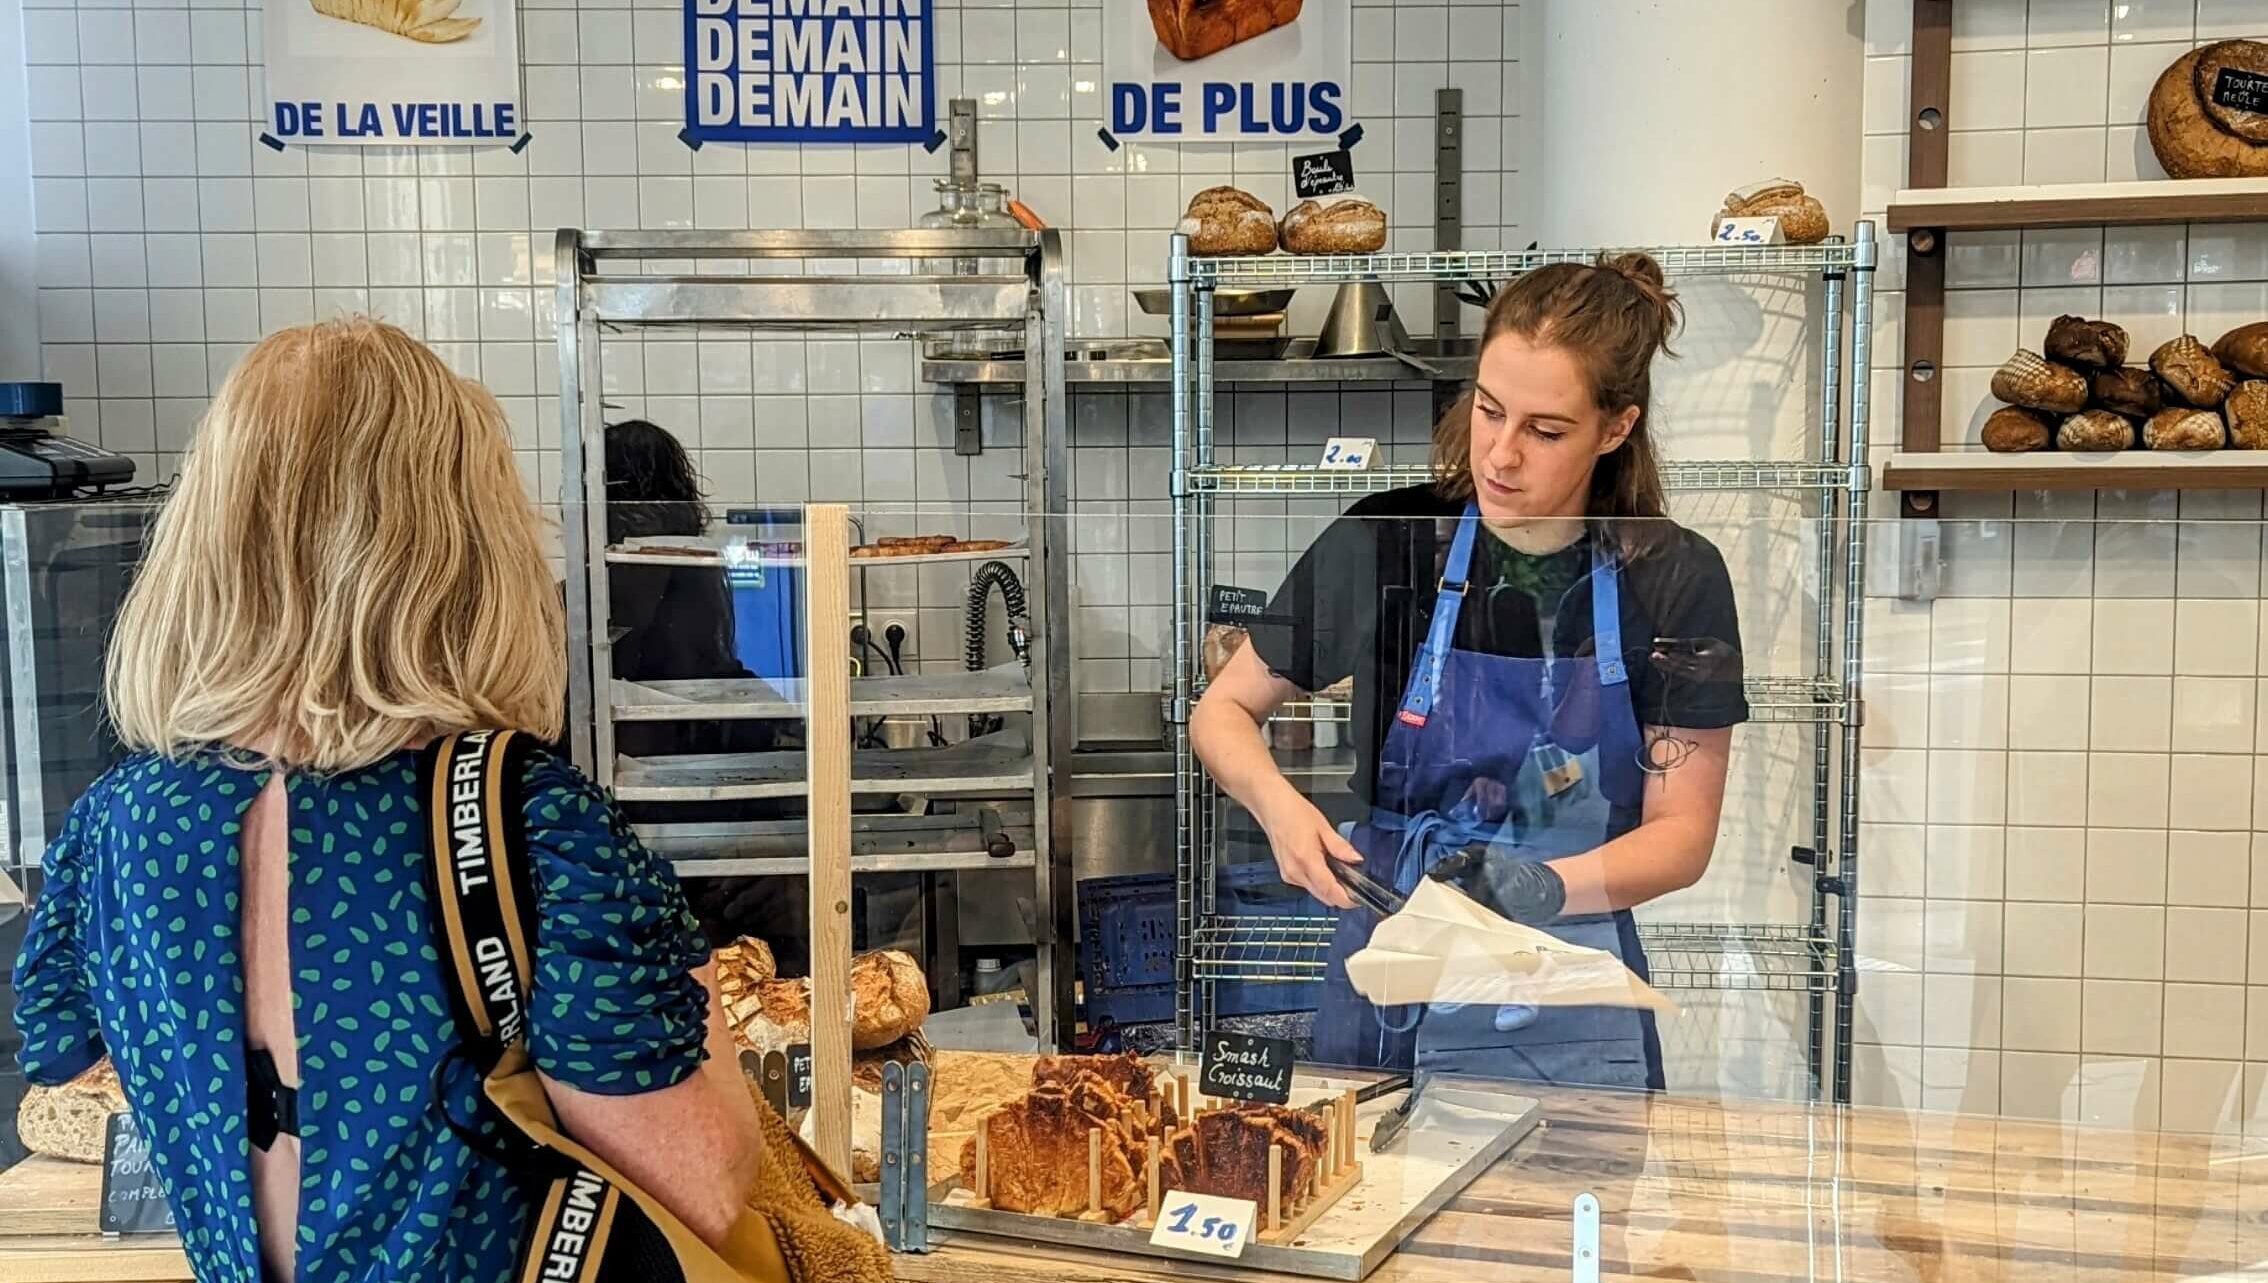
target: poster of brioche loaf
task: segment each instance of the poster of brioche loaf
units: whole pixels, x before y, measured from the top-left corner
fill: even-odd
[[[521,105],[516,0],[265,0],[262,10],[265,51],[265,134],[283,146],[364,145],[512,145],[525,131]]]
[[[1350,125],[1351,0],[1117,0],[1104,8],[1104,69],[1107,91],[1107,129],[1117,138],[1159,141],[1303,140],[1332,139]]]

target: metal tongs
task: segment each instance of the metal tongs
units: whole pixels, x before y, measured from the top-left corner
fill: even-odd
[[[1382,917],[1390,916],[1400,911],[1406,904],[1405,897],[1367,874],[1359,865],[1346,863],[1326,855],[1324,860],[1340,883],[1359,904]]]

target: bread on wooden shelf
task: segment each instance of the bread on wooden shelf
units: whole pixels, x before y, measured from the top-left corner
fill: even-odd
[[[2064,419],[2056,431],[2056,445],[2058,449],[2071,452],[2099,452],[2131,449],[2135,445],[2136,431],[2134,424],[2125,417],[2107,410],[2094,409],[2080,412]]]
[[[2268,70],[2268,47],[2252,41],[2224,41],[2188,52],[2172,62],[2156,80],[2147,104],[2147,131],[2152,149],[2167,174],[2174,178],[2254,177],[2268,175],[2268,142],[2256,137],[2264,125],[2259,113],[2243,111],[2216,100],[2222,89],[2223,70]]]
[[[2171,393],[2189,406],[2204,408],[2217,408],[2234,385],[2234,379],[2216,357],[2193,335],[2182,335],[2163,344],[2151,354],[2150,365]]]
[[[2126,358],[2129,344],[2127,333],[2121,326],[2105,321],[2089,320],[2076,315],[2064,315],[2056,318],[2049,327],[2043,345],[2043,352],[2048,359],[2087,369],[2097,369],[2122,366]]]
[[[1994,374],[1991,383],[1992,395],[2009,404],[2061,414],[2075,413],[2085,407],[2089,392],[2088,379],[2076,370],[2047,361],[2037,353],[2020,349]]]
[[[2213,354],[2233,372],[2256,378],[2268,378],[2268,321],[2260,321],[2237,327],[2222,335],[2212,347]]]
[[[2240,382],[2224,402],[2222,410],[2228,431],[2228,443],[2231,448],[2249,450],[2268,449],[2268,380],[2253,379]]]
[[[109,1059],[102,1060],[70,1082],[55,1087],[31,1086],[19,1106],[17,1124],[22,1143],[31,1153],[83,1163],[102,1163],[109,1116],[128,1109],[119,1078]]]
[[[2054,433],[2054,420],[2042,412],[2022,407],[2004,406],[1992,412],[1981,429],[1981,441],[1988,451],[1999,453],[2017,453],[2041,450],[2050,446]]]
[[[2220,415],[2214,411],[2187,407],[2168,407],[2152,417],[2144,427],[2143,442],[2147,449],[2163,451],[2189,451],[2219,449],[2225,439],[2224,424]]]
[[[1277,229],[1272,208],[1258,198],[1238,188],[1223,185],[1201,190],[1191,201],[1176,230],[1189,237],[1190,252],[1199,256],[1264,255],[1277,249]]]
[[[2091,372],[2089,378],[2093,407],[2118,413],[2134,419],[2145,419],[2163,407],[2162,386],[2154,373],[2145,367],[2120,366]]]

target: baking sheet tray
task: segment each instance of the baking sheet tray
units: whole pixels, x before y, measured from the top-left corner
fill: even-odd
[[[1237,1263],[1247,1267],[1352,1283],[1371,1273],[1420,1225],[1538,1125],[1541,1107],[1535,1099],[1471,1084],[1436,1079],[1427,1088],[1400,1141],[1383,1154],[1370,1153],[1367,1141],[1378,1119],[1407,1093],[1394,1093],[1359,1105],[1357,1156],[1363,1167],[1362,1183],[1349,1192],[1293,1245],[1279,1246],[1253,1240]],[[931,1227],[1083,1248],[1220,1263],[1218,1259],[1151,1246],[1147,1229],[966,1207],[973,1195],[959,1188],[930,1206]],[[1303,1074],[1295,1080],[1292,1104],[1301,1105],[1362,1083]]]

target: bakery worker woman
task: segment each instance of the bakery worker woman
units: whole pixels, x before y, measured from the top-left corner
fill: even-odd
[[[1349,895],[1331,861],[1345,862],[1406,894],[1425,876],[1447,879],[1499,912],[1579,944],[1615,952],[1642,977],[1647,970],[1630,909],[1697,881],[1710,861],[1726,780],[1731,728],[1746,718],[1736,609],[1722,557],[1706,539],[1667,520],[1650,419],[1650,368],[1679,319],[1677,305],[1653,259],[1632,254],[1591,264],[1557,264],[1521,277],[1499,293],[1487,313],[1474,389],[1435,429],[1435,482],[1363,499],[1304,552],[1245,645],[1213,680],[1192,718],[1192,741],[1208,769],[1262,824],[1283,877],[1341,911],[1316,1021],[1314,1058],[1325,1063],[1443,1070],[1571,1084],[1659,1089],[1662,1061],[1651,1015],[1617,1007],[1438,1005],[1376,1008],[1349,986],[1343,962],[1366,942],[1378,916]],[[1356,792],[1369,814],[1342,834],[1276,767],[1259,728],[1284,702],[1352,677]]]

